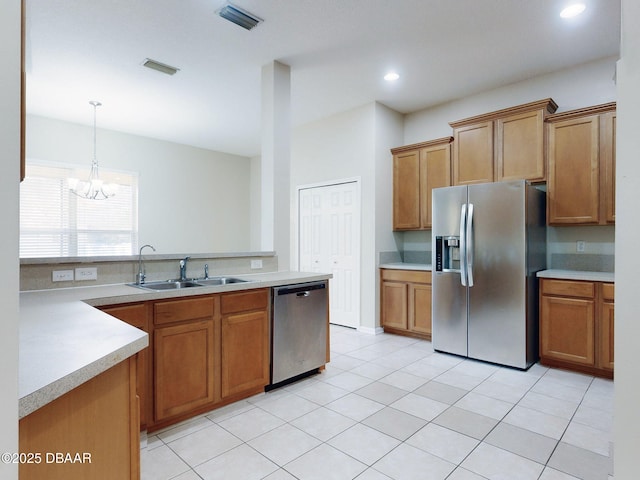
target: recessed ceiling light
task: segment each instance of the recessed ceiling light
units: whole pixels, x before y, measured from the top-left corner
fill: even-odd
[[[395,72],[388,72],[384,77],[385,80],[389,82],[395,81],[399,79],[399,74],[398,74]]]
[[[577,3],[568,6],[559,13],[562,18],[571,18],[576,16],[584,12],[585,8],[585,4],[581,3]]]

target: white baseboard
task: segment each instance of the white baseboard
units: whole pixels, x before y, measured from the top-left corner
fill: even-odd
[[[384,331],[382,327],[365,327],[361,326],[357,328],[358,332],[359,332],[372,335],[376,335],[384,333]]]

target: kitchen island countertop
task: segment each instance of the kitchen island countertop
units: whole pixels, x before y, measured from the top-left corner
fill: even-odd
[[[252,281],[246,283],[190,288],[159,292],[146,290],[122,284],[32,291],[23,291],[20,296],[19,370],[19,418],[22,418],[148,346],[149,342],[147,334],[95,308],[97,306],[243,290],[329,279],[331,274],[292,272],[273,272],[267,273],[233,276]]]

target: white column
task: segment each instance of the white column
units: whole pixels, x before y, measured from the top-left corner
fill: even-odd
[[[261,249],[267,251],[275,251],[278,257],[279,270],[290,270],[290,231],[291,227],[290,216],[290,152],[291,132],[290,109],[290,66],[274,61],[262,67],[262,137],[261,160],[261,197],[262,201],[261,216]]]
[[[617,65],[617,92],[618,96],[617,111],[616,186],[615,291],[615,393],[614,416],[614,479],[638,479],[638,447],[640,440],[640,384],[638,380],[638,345],[640,337],[640,323],[638,319],[638,293],[640,289],[638,250],[640,231],[638,220],[638,186],[640,182],[640,164],[638,160],[640,149],[640,138],[638,134],[640,127],[640,93],[637,88],[640,83],[640,31],[637,26],[640,19],[640,3],[636,0],[622,0],[622,31],[620,60]]]
[[[0,279],[0,303],[2,310],[0,325],[0,414],[0,452],[18,452],[18,308],[19,250],[18,246],[19,230],[19,167],[20,131],[20,0],[0,0],[0,55],[3,67],[0,71],[0,142],[2,150],[0,158],[0,222],[4,233],[0,237],[0,264],[2,268]],[[0,479],[14,479],[18,477],[17,465],[0,462]]]

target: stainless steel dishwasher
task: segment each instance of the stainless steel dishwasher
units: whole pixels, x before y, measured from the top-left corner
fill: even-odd
[[[328,323],[328,311],[327,298],[328,281],[323,281],[277,287],[273,287],[271,365],[271,387],[307,373],[313,372],[326,363],[326,343]]]

